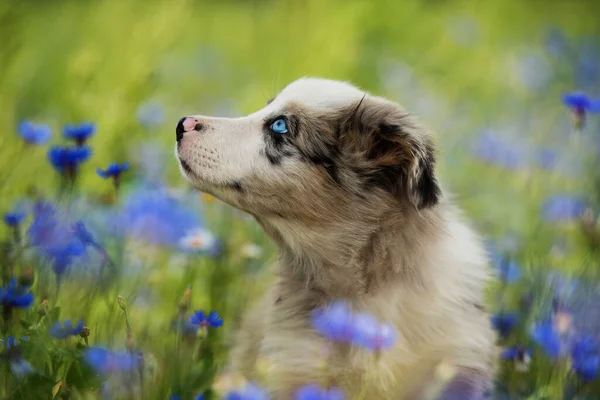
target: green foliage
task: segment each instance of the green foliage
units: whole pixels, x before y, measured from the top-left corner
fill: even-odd
[[[523,293],[533,289],[535,298],[523,324],[503,346],[528,342],[528,329],[552,300],[553,292],[543,283],[548,269],[595,282],[598,278],[600,247],[588,223],[549,224],[540,218],[540,205],[550,194],[585,194],[597,204],[599,188],[593,187],[598,123],[591,121],[586,135],[571,131],[568,112],[560,102],[561,93],[579,88],[572,69],[577,54],[550,55],[543,45],[548,28],[560,29],[573,44],[597,32],[597,12],[589,12],[590,2],[532,2],[303,0],[299,1],[67,1],[9,1],[0,4],[0,196],[0,207],[7,212],[22,197],[56,199],[61,177],[49,166],[46,147],[25,146],[15,133],[18,122],[27,119],[50,124],[54,132],[53,144],[65,142],[59,136],[64,123],[90,121],[97,123],[98,133],[89,141],[94,155],[81,170],[73,195],[100,210],[121,201],[109,184],[96,176],[95,168],[130,159],[134,167],[125,176],[119,195],[133,189],[152,164],[169,186],[183,186],[171,154],[176,120],[187,114],[235,115],[255,111],[292,80],[307,74],[351,81],[369,91],[397,100],[420,115],[438,134],[441,156],[439,172],[481,232],[498,241],[509,236],[519,243],[504,254],[520,263],[525,279],[507,288],[500,284],[490,289],[491,310],[520,308]],[[221,389],[231,334],[246,306],[269,284],[273,249],[256,225],[227,206],[201,199],[206,226],[226,243],[222,257],[182,256],[175,250],[110,236],[102,244],[113,264],[99,268],[85,267],[59,284],[47,261],[36,256],[24,240],[2,254],[4,277],[23,275],[28,267],[35,266],[35,305],[15,313],[2,334],[17,337],[20,356],[38,372],[24,380],[12,375],[10,357],[2,358],[2,399],[95,398],[106,381],[83,360],[88,346],[107,346],[145,355],[142,366],[108,382],[119,397],[165,399],[175,394],[184,399]],[[522,139],[535,148],[551,144],[583,163],[576,174],[530,166],[512,170],[471,157],[469,149],[478,134],[488,127],[504,129],[519,148]],[[550,363],[537,352],[527,374],[516,373],[510,363],[502,362],[500,390],[512,398],[559,399],[574,380],[565,360]],[[172,329],[198,308],[218,310],[226,322],[223,329],[209,330],[205,338]],[[90,331],[89,338],[54,339],[48,333],[54,322],[82,318]],[[522,63],[530,56],[538,57],[553,73],[541,87],[532,88]],[[157,103],[165,116],[150,126],[140,121],[140,106]],[[243,252],[244,246],[253,243],[266,251],[254,259]],[[579,398],[596,398],[598,385],[577,389]],[[127,302],[127,316],[116,299],[120,294]],[[143,150],[149,143],[161,150],[157,154]],[[190,303],[184,311],[179,304],[187,294]],[[13,232],[7,227],[3,237],[10,238]]]

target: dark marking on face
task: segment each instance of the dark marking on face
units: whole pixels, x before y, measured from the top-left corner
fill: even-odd
[[[229,186],[229,187],[238,192],[243,192],[244,190],[240,182],[238,181],[234,181],[227,185]]]
[[[427,150],[427,157],[419,159],[418,163],[420,171],[420,179],[418,179],[415,191],[420,200],[418,205],[421,209],[435,205],[438,201],[441,192],[434,174],[434,170],[435,156],[431,150]]]
[[[190,166],[183,158],[179,158],[182,168],[188,173],[193,174],[193,171]]]
[[[271,152],[266,152],[266,156],[268,160],[272,165],[276,166],[281,164],[281,156],[277,154],[275,154]]]

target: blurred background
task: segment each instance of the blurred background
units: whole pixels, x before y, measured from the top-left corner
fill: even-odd
[[[239,382],[224,369],[231,334],[247,304],[269,284],[274,251],[254,221],[213,199],[191,191],[180,176],[173,155],[175,122],[183,115],[241,116],[257,110],[293,79],[309,75],[349,81],[370,92],[398,101],[435,131],[440,151],[439,175],[487,241],[498,279],[490,290],[489,301],[505,352],[496,397],[510,399],[599,398],[600,314],[597,310],[600,257],[600,169],[600,5],[593,1],[399,1],[297,0],[49,1],[18,0],[0,2],[0,208],[5,214],[3,266],[5,288],[13,277],[35,299],[25,307],[3,300],[4,311],[19,308],[19,317],[5,315],[3,398],[77,398],[112,393],[115,398],[192,398],[198,394],[213,399]],[[189,325],[190,312],[217,309],[225,322],[223,328]],[[84,320],[86,330],[64,335],[64,320]],[[136,369],[125,385],[112,372]],[[110,163],[130,163],[121,169],[105,170]],[[143,366],[126,358],[133,354],[144,359]],[[17,345],[6,345],[9,337],[17,338]],[[56,321],[63,330],[52,334]],[[173,204],[183,211],[173,214]]]

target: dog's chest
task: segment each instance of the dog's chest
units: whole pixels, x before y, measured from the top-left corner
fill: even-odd
[[[266,328],[261,351],[263,357],[271,366],[274,376],[275,385],[286,387],[300,386],[312,382],[330,381],[344,388],[348,394],[357,393],[362,387],[373,399],[402,398],[399,393],[410,393],[417,389],[424,381],[428,380],[439,361],[440,351],[434,344],[440,342],[432,332],[436,331],[434,323],[412,313],[401,312],[405,307],[393,307],[388,300],[397,300],[388,298],[387,309],[379,304],[374,305],[372,309],[379,319],[393,324],[398,332],[398,340],[393,348],[383,352],[378,356],[369,351],[341,343],[332,343],[321,336],[312,328],[310,308],[302,307],[303,303],[276,296]],[[393,388],[394,397],[388,397],[385,393]]]

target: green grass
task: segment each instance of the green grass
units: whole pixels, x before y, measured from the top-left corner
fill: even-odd
[[[97,123],[98,131],[90,143],[95,154],[81,171],[78,190],[94,205],[112,199],[111,186],[96,176],[95,169],[114,161],[132,160],[133,168],[125,177],[124,191],[136,185],[146,163],[155,164],[169,186],[186,187],[171,156],[174,126],[180,116],[190,114],[243,114],[255,111],[293,79],[307,75],[349,80],[371,92],[395,99],[417,113],[437,133],[441,154],[439,173],[482,233],[492,238],[515,237],[519,244],[513,255],[525,270],[526,282],[509,289],[506,304],[517,308],[519,297],[536,275],[552,267],[568,276],[598,279],[599,253],[577,224],[553,225],[540,221],[540,204],[549,194],[584,193],[594,197],[593,172],[595,136],[571,133],[568,113],[560,103],[561,92],[576,89],[569,57],[551,58],[543,47],[547,28],[559,28],[573,41],[597,33],[597,8],[585,1],[554,2],[494,1],[358,1],[332,0],[269,1],[25,1],[0,3],[0,208],[7,211],[32,188],[54,199],[60,178],[46,160],[47,148],[23,147],[14,128],[24,118],[51,124],[58,144],[62,124],[87,120]],[[218,202],[202,202],[207,226],[226,241],[226,257],[217,260],[200,256],[182,259],[176,252],[137,242],[108,238],[104,244],[117,262],[117,272],[88,269],[65,281],[57,298],[54,276],[30,253],[13,264],[17,275],[29,265],[36,265],[35,306],[20,316],[26,323],[13,325],[10,334],[26,333],[36,339],[22,345],[27,358],[42,374],[24,383],[4,376],[3,398],[51,398],[56,382],[63,382],[62,398],[83,398],[100,385],[81,361],[78,339],[60,343],[48,337],[47,328],[56,318],[83,318],[91,330],[90,343],[120,348],[127,345],[124,313],[116,302],[118,294],[126,297],[135,345],[147,357],[143,396],[150,399],[165,399],[175,392],[185,398],[209,388],[225,364],[230,337],[245,306],[262,292],[272,279],[269,264],[275,259],[274,249],[254,222]],[[533,168],[510,171],[472,159],[468,150],[475,136],[488,126],[505,127],[511,140],[525,139],[533,146],[553,145],[582,162],[581,172],[572,175]],[[559,399],[568,382],[565,364],[536,359],[526,379],[503,367],[503,375],[513,394],[538,391],[538,398]],[[192,286],[191,308],[219,309],[226,322],[224,330],[211,333],[206,341],[186,341],[170,328],[187,286]],[[553,74],[541,90],[529,90],[517,67],[525,55],[537,55],[548,64]],[[150,98],[164,106],[165,122],[150,128],[142,126],[135,116],[139,105]],[[246,243],[256,243],[265,250],[258,260],[246,260],[240,252]],[[467,18],[475,22],[462,44],[452,27]],[[139,156],[140,147],[151,143],[165,153],[158,156]],[[49,301],[50,313],[40,321],[36,307],[43,298]],[[541,308],[551,296],[543,286],[536,298]],[[496,287],[489,296],[491,309],[498,309]],[[550,250],[559,239],[566,247],[564,254]],[[526,327],[512,341],[526,340]],[[591,117],[588,133],[599,126]]]

